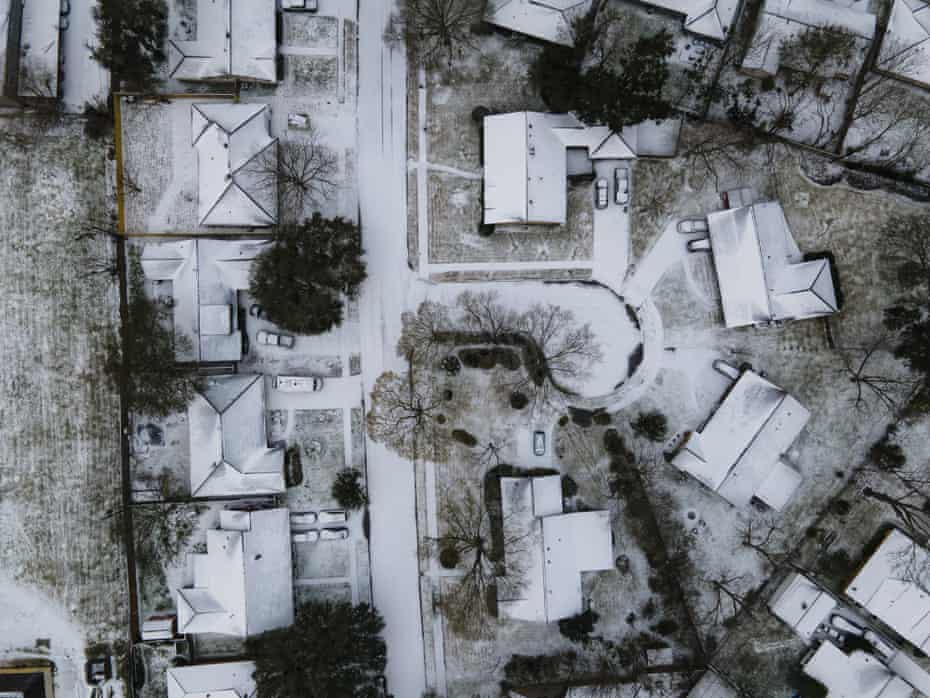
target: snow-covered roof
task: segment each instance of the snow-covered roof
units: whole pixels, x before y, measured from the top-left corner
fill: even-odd
[[[792,573],[783,580],[769,602],[769,608],[773,614],[791,627],[806,642],[810,642],[812,635],[820,624],[826,620],[837,604],[834,598],[800,573]]]
[[[573,45],[571,23],[573,18],[587,11],[591,0],[491,0],[488,5],[486,22],[526,35],[554,43],[569,46]]]
[[[738,698],[738,694],[731,684],[713,669],[708,669],[701,677],[685,698]]]
[[[294,618],[289,511],[283,508],[239,513],[231,517],[220,517],[220,528],[207,531],[207,553],[190,554],[194,572],[194,580],[191,586],[178,589],[178,632],[183,633],[214,633],[247,637],[273,629],[292,625]],[[231,530],[223,527],[231,522]]]
[[[169,71],[171,76],[180,80],[203,80],[236,78],[269,82],[276,82],[276,3],[259,0],[197,0],[196,15],[197,38],[193,40],[170,39],[169,44]]]
[[[238,325],[238,291],[249,289],[249,275],[254,258],[270,243],[266,240],[221,240],[201,239],[145,244],[141,256],[141,264],[145,276],[152,281],[170,281],[174,332],[190,339],[190,353],[179,351],[177,360],[202,362],[237,361],[241,359],[242,343],[242,329]]]
[[[876,23],[875,15],[853,7],[846,7],[838,3],[827,0],[765,0],[757,21],[755,32],[742,62],[742,68],[751,72],[772,75],[776,74],[782,59],[782,45],[810,27],[843,29],[851,34],[870,42],[875,35]]]
[[[763,202],[744,207],[714,212],[707,215],[711,248],[717,275],[726,327],[733,327],[823,316],[837,312],[838,307],[829,260],[804,261],[792,236],[780,204],[776,202]]]
[[[498,580],[498,606],[502,616],[516,619],[549,622],[575,615],[583,611],[581,572],[611,569],[614,565],[609,511],[596,511],[562,514],[561,477],[559,475],[531,478],[501,478],[503,523],[506,538],[521,541],[507,552],[505,561],[506,575]]]
[[[930,88],[930,4],[922,0],[894,0],[876,65],[877,69],[908,81],[917,83],[924,87]]]
[[[721,41],[725,40],[734,23],[740,4],[740,0],[640,0],[645,4],[671,11],[678,14],[685,15],[684,28],[688,31],[709,38]]]
[[[18,87],[18,94],[22,97],[44,97],[57,98],[59,91],[60,37],[60,20],[61,0],[24,0],[22,5]],[[2,24],[0,31],[7,31],[6,23]]]
[[[914,694],[913,687],[902,679],[894,675],[876,656],[857,649],[847,655],[835,645],[828,641],[821,644],[814,653],[803,665],[803,672],[828,688],[827,698],[913,698]]]
[[[283,474],[283,449],[268,447],[265,423],[264,378],[260,375],[237,374],[210,378],[204,392],[196,394],[188,407],[188,418],[190,434],[190,475],[191,495],[195,497],[217,497],[282,493],[286,490]]]
[[[638,155],[629,142],[641,142],[648,154],[674,154],[680,124],[675,120],[637,124],[623,129],[620,134],[604,126],[586,126],[571,114],[555,114],[535,112],[514,112],[486,116],[484,122],[484,223],[489,224],[523,223],[562,224],[566,222],[567,200],[567,148],[584,149],[589,159],[634,159]]]
[[[218,102],[193,105],[191,109],[192,143],[197,152],[199,217],[201,225],[214,226],[259,227],[273,225],[276,221],[276,188],[267,186],[266,176],[257,176],[255,168],[264,154],[276,148],[277,140],[270,135],[270,112],[267,105]]]
[[[930,594],[927,590],[927,583],[930,579],[930,553],[898,529],[893,529],[886,536],[876,550],[844,590],[846,594],[922,651],[930,651]]]
[[[752,371],[746,370],[729,390],[720,405],[700,431],[690,433],[672,459],[672,464],[689,474],[736,506],[746,505],[759,491],[774,469],[791,467],[780,460],[803,429],[810,416],[810,412],[786,392]],[[788,501],[800,482],[799,478],[778,478],[786,489],[776,495],[769,484],[768,501]]]
[[[242,661],[221,663],[171,667],[166,671],[167,698],[256,698],[256,686],[252,676],[256,668],[254,662]]]

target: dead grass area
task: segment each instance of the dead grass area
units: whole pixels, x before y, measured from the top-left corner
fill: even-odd
[[[68,122],[42,133],[22,117],[5,125],[0,144],[0,230],[0,331],[5,338],[0,344],[0,442],[0,529],[0,565],[23,583],[40,589],[71,610],[92,642],[124,638],[128,622],[125,561],[119,531],[120,486],[119,399],[115,387],[104,375],[106,344],[118,329],[118,297],[115,277],[87,273],[95,262],[112,258],[114,252],[109,240],[74,241],[82,219],[106,216],[109,209],[105,181],[106,141],[92,142],[82,136],[80,122]]]

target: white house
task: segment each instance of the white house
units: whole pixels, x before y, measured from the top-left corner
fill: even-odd
[[[268,180],[267,168],[260,174],[263,159],[273,156],[278,140],[270,135],[270,111],[267,105],[217,102],[192,105],[191,112],[192,144],[197,154],[198,212],[200,224],[206,226],[259,227],[274,225],[277,218],[277,190]]]
[[[885,537],[872,555],[861,568],[845,589],[845,594],[881,620],[908,641],[925,652],[930,651],[930,594],[927,590],[930,579],[930,553],[898,529],[892,529]]]
[[[491,24],[522,34],[553,43],[569,46],[574,45],[571,27],[573,19],[587,12],[592,0],[489,0],[486,21]]]
[[[200,81],[241,79],[268,82],[276,82],[276,3],[257,0],[196,0],[196,38],[190,41],[173,38],[169,41],[168,55],[169,75],[180,80]]]
[[[505,538],[520,541],[505,553],[506,575],[498,578],[498,609],[502,617],[524,620],[550,622],[575,615],[584,611],[581,581],[582,572],[612,569],[614,564],[609,511],[563,513],[560,475],[528,478],[501,478],[503,524]]]
[[[740,5],[740,0],[639,0],[643,4],[653,6],[676,14],[684,16],[684,29],[689,32],[718,41],[722,41],[726,39],[735,22]]]
[[[823,258],[805,261],[791,233],[780,204],[776,202],[766,202],[714,212],[708,215],[709,245],[716,271],[726,327],[735,327],[826,316],[835,313],[839,309],[829,260]]]
[[[837,606],[836,600],[828,593],[799,573],[791,573],[782,582],[776,590],[768,604],[772,613],[791,627],[805,642],[810,643],[812,636],[819,626],[828,619],[829,615]]]
[[[809,411],[789,394],[751,370],[745,370],[729,389],[720,405],[701,429],[687,434],[671,461],[674,466],[692,476],[735,506],[745,506],[754,497],[776,510],[783,508],[793,495],[801,481],[801,476],[783,457],[803,429],[810,416]]]
[[[251,677],[256,668],[254,662],[242,661],[221,663],[171,667],[166,671],[167,698],[256,698],[257,694],[255,682]]]
[[[190,484],[192,497],[228,497],[248,495],[266,495],[283,493],[286,488],[283,472],[284,452],[282,448],[270,448],[267,443],[265,417],[264,379],[261,375],[235,374],[210,378],[204,392],[196,394],[188,407],[188,416],[190,439]]]
[[[875,37],[876,17],[871,13],[828,0],[764,0],[752,39],[741,64],[743,70],[756,76],[774,76],[785,58],[782,49],[783,45],[810,28],[831,28],[842,29],[867,43]]]
[[[515,112],[487,116],[484,120],[484,224],[544,224],[561,225],[566,223],[568,160],[570,150],[592,160],[629,160],[641,155],[670,156],[675,154],[680,126],[678,119],[642,123],[627,127],[618,134],[605,126],[586,126],[571,114],[555,114],[535,112]]]
[[[248,290],[250,272],[254,258],[271,243],[266,240],[239,240],[188,239],[179,241],[144,244],[140,259],[144,276],[153,283],[156,301],[170,304],[175,333],[189,339],[189,346],[176,345],[177,360],[203,363],[240,361],[242,354],[242,331],[239,322],[238,292]]]
[[[930,89],[930,3],[920,0],[894,0],[887,26],[876,62],[876,70],[925,88]]]
[[[224,510],[220,513],[219,528],[207,531],[207,552],[189,555],[193,568],[193,582],[177,590],[178,618],[178,632],[184,634],[211,633],[248,637],[274,629],[293,625],[294,619],[289,512],[286,508],[251,511]]]
[[[913,686],[889,669],[876,655],[860,650],[853,650],[848,655],[831,642],[825,640],[802,665],[803,672],[826,687],[828,698],[914,698],[915,691]]]

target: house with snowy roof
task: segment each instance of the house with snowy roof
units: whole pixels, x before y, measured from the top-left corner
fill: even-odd
[[[155,300],[171,307],[175,335],[186,337],[188,341],[175,344],[177,361],[202,363],[239,361],[242,356],[242,335],[244,328],[240,326],[238,292],[247,290],[253,261],[270,243],[266,240],[239,240],[187,239],[179,241],[146,243],[139,258],[145,278],[152,283]]]
[[[186,81],[225,81],[234,79],[272,83],[276,81],[276,3],[251,0],[196,0],[196,30],[194,39],[170,39],[168,45],[169,77]]]
[[[558,114],[535,112],[515,112],[485,116],[483,124],[484,176],[484,224],[538,224],[565,225],[567,212],[567,176],[582,173],[569,165],[578,160],[571,156],[580,155],[584,164],[599,160],[629,160],[641,156],[672,156],[677,148],[680,122],[676,119],[644,123],[626,127],[619,134],[604,126],[587,126],[571,114]]]
[[[721,41],[725,40],[736,21],[740,5],[740,0],[637,0],[642,4],[661,9],[676,15],[684,16],[684,30],[705,38]]]
[[[689,250],[709,249],[712,254],[720,292],[725,325],[729,328],[827,316],[839,311],[831,263],[827,258],[805,259],[794,240],[779,202],[765,202],[711,213],[707,217],[709,232],[706,241],[689,243]]]
[[[843,591],[846,595],[884,623],[906,640],[922,651],[930,652],[930,558],[930,552],[898,529],[891,529],[884,537],[879,545]]]
[[[828,593],[801,573],[791,573],[783,580],[770,599],[768,606],[773,614],[792,628],[806,643],[810,643],[814,634],[822,623],[828,620],[829,616],[837,606],[837,601]]]
[[[16,106],[36,100],[54,100],[58,98],[60,89],[61,39],[62,20],[61,16],[62,0],[0,0],[0,106]]]
[[[502,617],[530,621],[551,622],[583,612],[582,573],[611,569],[614,565],[612,538],[609,511],[563,513],[560,475],[540,477],[505,477],[500,479],[504,538],[516,542],[505,553],[505,575],[498,578],[498,609]]]
[[[273,225],[277,219],[277,192],[275,186],[271,186],[267,170],[262,163],[267,158],[273,158],[278,140],[270,135],[270,110],[267,105],[217,102],[193,105],[191,111],[192,145],[197,155],[198,215],[200,224],[205,226],[262,227]]]
[[[254,662],[248,661],[229,662],[169,667],[166,672],[167,698],[257,698],[257,689],[252,676],[256,669]]]
[[[755,498],[775,510],[783,509],[801,483],[801,475],[784,457],[810,418],[809,411],[785,391],[751,370],[745,370],[727,391],[720,404],[701,429],[687,433],[671,460],[672,464],[721,496],[735,506],[744,506]]]
[[[571,47],[574,43],[571,21],[587,12],[591,4],[591,0],[489,0],[486,21],[490,24],[538,39]]]
[[[826,687],[828,698],[915,698],[923,692],[918,693],[913,685],[895,671],[894,663],[886,664],[881,656],[859,649],[854,649],[848,653],[841,649],[830,641],[824,641],[809,655],[802,662],[802,672]]]
[[[745,54],[741,66],[742,70],[757,77],[774,76],[785,61],[790,61],[790,57],[782,50],[784,45],[808,29],[817,28],[842,30],[861,40],[866,48],[874,37],[876,29],[876,16],[856,7],[849,7],[827,0],[764,0],[753,35]],[[833,66],[840,71],[828,77],[848,79],[840,66]]]
[[[190,439],[190,478],[191,496],[202,498],[236,497],[247,495],[270,495],[283,493],[286,488],[283,472],[284,452],[280,447],[272,448],[268,446],[266,434],[264,380],[262,375],[235,374],[208,378],[206,387],[194,396],[187,410]]]
[[[924,0],[894,0],[874,70],[930,90],[930,4]]]
[[[225,510],[220,512],[218,528],[207,531],[207,552],[188,555],[194,573],[191,582],[177,589],[178,632],[182,634],[211,633],[247,637],[294,624],[294,611],[289,511],[284,508],[250,511]]]

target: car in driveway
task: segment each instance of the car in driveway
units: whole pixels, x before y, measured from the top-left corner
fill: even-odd
[[[274,388],[282,392],[316,392],[322,390],[324,382],[322,377],[314,376],[279,376],[274,377]]]
[[[627,205],[630,197],[629,186],[629,170],[626,168],[615,168],[614,172],[615,190],[615,202],[619,205]]]
[[[294,347],[295,339],[292,335],[283,334],[262,330],[256,333],[256,341],[260,344],[272,346],[278,346],[289,349]]]
[[[709,229],[706,218],[700,217],[690,217],[680,220],[677,224],[677,229],[679,233],[686,234],[707,233]]]
[[[336,528],[325,528],[320,531],[320,538],[323,540],[336,540],[347,539],[349,536],[349,532],[347,528],[343,527],[338,527]]]
[[[326,524],[343,523],[347,521],[347,514],[345,510],[325,510],[320,512],[318,517],[320,524]]]
[[[535,457],[544,456],[546,452],[546,432],[537,429],[533,434],[533,450]]]
[[[595,184],[595,205],[597,209],[605,209],[608,205],[609,196],[608,189],[609,191],[608,183],[606,178],[599,178]]]
[[[307,531],[292,534],[292,541],[295,543],[310,543],[318,541],[320,537],[320,533],[315,530]]]
[[[315,512],[291,512],[290,515],[291,526],[307,526],[315,524],[318,516]]]

